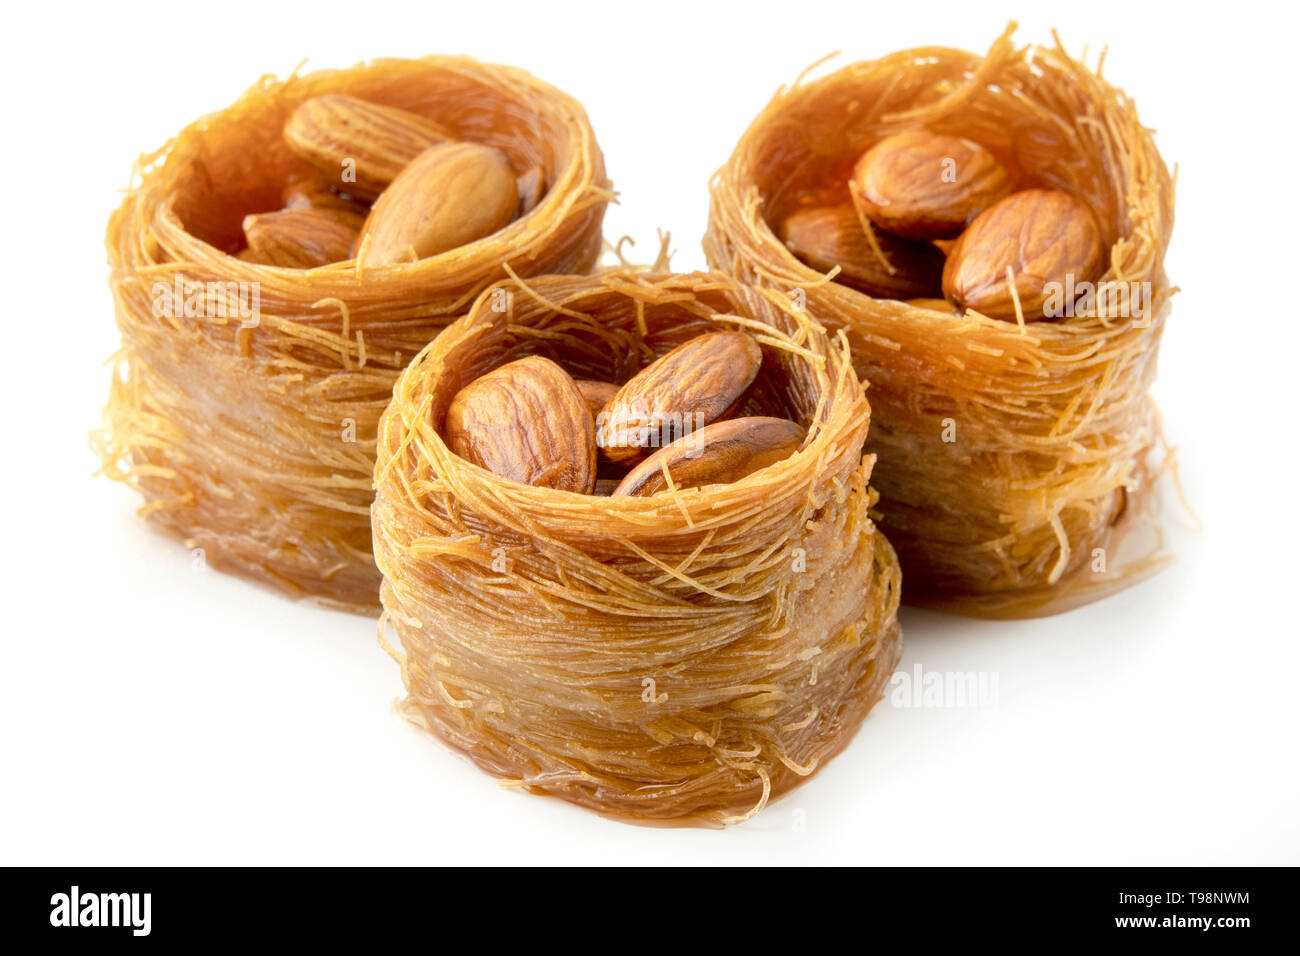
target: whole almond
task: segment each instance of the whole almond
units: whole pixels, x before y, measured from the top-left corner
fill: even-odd
[[[540,165],[531,168],[517,178],[517,185],[519,196],[519,203],[517,215],[521,217],[531,211],[544,197],[546,188],[544,171]]]
[[[370,200],[378,196],[406,165],[431,146],[454,139],[450,131],[436,122],[408,111],[378,104],[347,95],[335,94],[311,98],[299,105],[287,122],[283,134],[287,145],[297,155],[320,170],[330,184],[351,195]]]
[[[801,447],[807,431],[802,426],[785,419],[766,417],[746,417],[713,423],[658,450],[632,469],[613,492],[613,496],[651,496],[669,488],[663,472],[666,467],[674,487],[680,489],[733,482],[788,457]]]
[[[282,190],[282,208],[287,209],[318,209],[343,213],[356,217],[362,223],[370,210],[367,204],[331,189],[321,174],[312,170],[311,173],[292,176]]]
[[[1055,190],[1035,189],[1015,193],[979,215],[958,240],[949,255],[943,274],[944,296],[961,310],[969,309],[997,319],[1016,320],[1017,312],[1008,277],[1009,270],[1024,319],[1030,321],[1053,317],[1045,314],[1045,303],[1054,294],[1053,286],[1059,289],[1075,288],[1079,283],[1094,281],[1104,271],[1106,251],[1099,223],[1088,206],[1067,193]]]
[[[728,331],[705,334],[692,338],[641,370],[629,380],[605,406],[597,421],[597,440],[603,452],[614,463],[627,463],[640,459],[649,448],[670,444],[676,434],[685,434],[706,425],[733,411],[740,403],[761,367],[762,354],[756,342],[744,332]]]
[[[362,232],[361,241],[368,240],[363,260],[368,265],[388,265],[433,256],[492,234],[512,222],[519,201],[515,172],[504,152],[479,144],[463,142],[434,146],[419,155],[398,176],[374,204]]]
[[[888,136],[866,151],[856,163],[850,188],[855,191],[866,215],[884,231],[911,239],[938,239],[955,237],[982,211],[1010,194],[1013,186],[1005,169],[991,152],[969,139],[919,130]]]
[[[576,379],[575,383],[588,407],[594,420],[619,390],[620,386],[606,381],[582,379]]]
[[[247,215],[242,222],[251,259],[264,264],[301,269],[318,267],[350,258],[350,249],[357,236],[361,220],[359,216],[320,209],[288,209],[267,213]]]
[[[878,245],[894,270],[890,272],[872,248],[852,203],[842,205],[809,208],[795,212],[786,219],[781,229],[781,239],[794,255],[811,268],[823,273],[839,265],[835,281],[877,298],[901,299],[940,295],[944,256],[933,245],[894,237],[877,229],[875,235]]]
[[[459,456],[494,473],[525,484],[587,494],[592,491],[596,477],[596,450],[593,420],[572,378],[556,363],[539,356],[529,356],[500,367],[474,380],[455,395],[446,414],[444,433],[449,448]]]

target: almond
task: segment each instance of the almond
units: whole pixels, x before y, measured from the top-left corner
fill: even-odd
[[[517,216],[521,217],[534,209],[544,196],[546,187],[544,171],[541,166],[535,166],[518,177],[517,182],[519,201]]]
[[[242,220],[251,260],[270,265],[301,269],[312,268],[348,259],[361,222],[358,216],[319,209],[288,209],[267,213],[248,215]]]
[[[692,338],[641,370],[619,389],[600,414],[597,423],[597,442],[611,462],[629,463],[642,457],[646,448],[669,444],[675,439],[725,416],[737,408],[761,367],[762,353],[754,339],[741,331],[712,332]]]
[[[496,474],[525,484],[587,494],[592,491],[596,477],[596,449],[592,417],[572,378],[558,365],[545,357],[529,356],[498,368],[474,380],[455,395],[446,415],[444,431],[448,447],[457,455]]]
[[[613,496],[651,496],[669,488],[663,474],[666,468],[674,487],[679,489],[734,482],[791,455],[801,447],[807,431],[802,426],[785,419],[765,417],[748,417],[713,423],[658,450],[632,469],[613,492]]]
[[[1043,306],[1056,290],[1072,289],[1098,278],[1105,268],[1106,250],[1098,221],[1087,205],[1065,192],[1033,188],[1012,195],[979,215],[961,236],[950,253],[942,276],[945,297],[961,310],[970,309],[996,319],[1017,320],[1017,313],[1009,282],[1008,269],[1024,319],[1030,321],[1051,318]]]
[[[781,229],[781,239],[799,261],[820,272],[827,272],[836,266],[841,267],[835,281],[877,298],[902,299],[940,295],[944,256],[933,245],[894,237],[877,229],[874,237],[894,272],[890,272],[871,245],[851,202],[839,205],[803,209],[788,216]]]
[[[575,383],[588,406],[594,420],[618,391],[621,386],[609,382],[596,380],[576,379]]]
[[[406,165],[431,146],[455,139],[450,131],[436,122],[408,111],[373,103],[351,96],[336,94],[311,98],[299,105],[287,122],[283,133],[286,143],[295,154],[321,171],[329,183],[352,195],[369,200],[378,196]]]
[[[368,205],[330,188],[323,176],[314,171],[308,174],[303,174],[291,177],[282,191],[282,208],[287,209],[319,209],[344,213],[358,217],[362,223],[369,211]]]
[[[479,144],[463,142],[430,147],[407,166],[376,201],[362,231],[362,241],[369,239],[363,258],[367,265],[387,265],[430,257],[490,235],[512,222],[519,201],[515,172],[505,154],[499,150]]]
[[[1005,169],[992,153],[972,140],[919,130],[888,136],[866,151],[856,164],[851,184],[867,217],[886,232],[912,239],[935,239],[955,237],[982,211],[1009,195],[1013,186]]]

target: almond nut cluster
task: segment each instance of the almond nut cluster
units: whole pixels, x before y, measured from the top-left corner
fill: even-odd
[[[969,310],[1001,320],[1040,320],[1058,315],[1046,306],[1054,291],[1081,289],[1105,272],[1107,250],[1098,219],[1087,205],[1063,190],[1040,188],[1015,189],[1008,171],[986,147],[962,137],[917,129],[894,134],[878,141],[857,159],[848,186],[848,199],[836,205],[806,205],[785,217],[779,236],[791,252],[808,266],[824,273],[839,266],[835,281],[877,298],[934,300],[942,296],[959,312]]]
[[[802,446],[806,429],[791,420],[764,416],[741,416],[764,358],[758,345],[748,334],[734,330],[697,335],[649,364],[621,384],[575,378],[553,360],[535,354],[505,364],[475,379],[454,396],[446,415],[443,436],[453,453],[498,475],[530,485],[586,494],[647,497],[672,487],[681,489],[733,482],[791,455]]]
[[[364,262],[370,266],[386,266],[431,257],[493,234],[533,208],[543,196],[545,183],[539,166],[520,174],[503,151],[483,144],[458,140],[452,131],[421,115],[337,93],[307,99],[293,113],[283,128],[286,145],[312,169],[284,184],[281,209],[246,216],[242,224],[248,246],[237,255],[242,259],[266,265],[305,269],[354,258],[364,249]]]

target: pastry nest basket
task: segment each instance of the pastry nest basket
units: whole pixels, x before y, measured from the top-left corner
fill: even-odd
[[[1016,46],[1009,30],[983,55],[932,46],[853,64],[781,90],[752,123],[713,182],[705,253],[714,269],[800,299],[830,330],[847,335],[858,374],[871,383],[872,424],[867,448],[879,458],[872,480],[880,493],[881,525],[897,548],[905,570],[906,600],[980,616],[1030,616],[1062,610],[1126,586],[1162,564],[1152,531],[1152,488],[1161,467],[1158,419],[1148,392],[1173,290],[1162,266],[1174,221],[1174,184],[1131,99],[1061,47]],[[971,138],[994,152],[1017,186],[1063,189],[1088,202],[1101,224],[1110,255],[1097,288],[1128,301],[1128,315],[1110,307],[1056,321],[1020,323],[954,311],[944,302],[877,300],[804,265],[777,239],[778,226],[800,202],[841,201],[856,158],[884,136],[916,127]]]
[[[745,818],[816,771],[845,746],[883,690],[899,656],[898,559],[872,519],[871,459],[861,454],[870,412],[842,336],[833,338],[777,291],[754,288],[714,274],[678,275],[617,270],[590,276],[510,280],[493,288],[421,353],[402,376],[380,425],[373,522],[375,555],[383,575],[381,637],[402,670],[405,714],[501,781],[636,823],[721,825]],[[471,464],[451,453],[440,432],[452,397],[475,377],[528,354],[549,357],[578,377],[619,381],[687,339],[716,330],[745,330],[759,343],[764,361],[744,413],[792,418],[809,430],[795,454],[735,482],[636,497],[601,497],[520,484]]]
[[[92,439],[107,475],[139,490],[148,520],[194,547],[212,565],[324,603],[377,613],[379,576],[370,552],[369,512],[377,424],[401,369],[490,284],[508,276],[590,271],[600,251],[603,210],[612,196],[595,136],[579,102],[521,70],[457,57],[380,60],[350,68],[261,80],[226,109],[199,119],[154,154],[141,157],[130,188],[106,230],[120,345],[102,426]],[[309,168],[286,147],[281,132],[292,111],[309,97],[342,93],[431,117],[460,137],[503,149],[519,169],[541,168],[548,190],[535,208],[491,236],[413,263],[363,268],[351,259],[314,269],[278,268],[237,259],[244,215],[279,208],[283,184]]]

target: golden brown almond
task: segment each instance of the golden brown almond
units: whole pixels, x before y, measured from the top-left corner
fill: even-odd
[[[669,488],[663,473],[666,468],[674,487],[680,489],[734,482],[776,462],[787,458],[801,447],[807,431],[802,426],[785,419],[766,417],[748,417],[713,423],[655,452],[631,470],[613,492],[613,496],[651,496]]]
[[[961,310],[970,309],[996,319],[1017,320],[1017,313],[1011,289],[1012,281],[1025,321],[1058,318],[1044,305],[1085,283],[1091,283],[1104,271],[1106,251],[1099,223],[1087,205],[1067,193],[1054,190],[1034,189],[1015,193],[981,214],[963,233],[948,258],[943,275],[944,295]]]
[[[575,379],[575,383],[583,397],[589,409],[594,420],[618,391],[620,386],[616,384],[604,381],[583,379]]]
[[[287,205],[281,212],[298,211],[308,211],[331,218],[351,230],[355,238],[363,227],[368,215],[368,207],[346,197],[337,195],[327,190],[322,193],[314,194],[311,205],[305,205],[301,202],[302,194],[290,194],[294,200],[293,205]]]
[[[378,104],[347,95],[334,94],[311,98],[300,104],[285,124],[284,139],[294,153],[317,168],[331,185],[353,196],[369,200],[378,196],[409,163],[431,146],[455,139],[450,131],[437,122],[408,111]]]
[[[517,184],[519,199],[517,217],[522,217],[536,207],[545,194],[545,186],[544,169],[539,165],[533,167],[517,178]]]
[[[361,240],[367,242],[363,258],[366,266],[381,266],[427,258],[488,236],[512,222],[519,201],[515,173],[507,157],[499,150],[478,144],[461,142],[435,146],[421,154],[405,168],[376,201],[362,231]]]
[[[528,485],[590,494],[596,478],[596,450],[593,421],[584,400],[570,376],[557,364],[541,356],[530,356],[504,365],[474,380],[455,395],[446,414],[444,433],[449,448],[457,455],[496,474]]]
[[[955,237],[982,211],[1009,195],[1013,186],[1004,167],[991,152],[969,139],[917,130],[886,137],[867,150],[857,162],[851,183],[867,216],[884,231],[911,239],[938,239]]]
[[[282,209],[318,209],[343,213],[357,217],[362,223],[369,211],[368,204],[331,189],[319,173],[314,172],[291,177],[282,190]]]
[[[889,271],[872,247],[852,203],[840,205],[803,209],[788,216],[781,229],[781,239],[796,257],[811,268],[824,273],[839,265],[835,281],[877,298],[901,299],[940,296],[943,254],[931,244],[898,238],[877,230],[874,237],[894,272]]]
[[[597,442],[609,460],[624,464],[640,459],[649,449],[667,445],[679,437],[719,419],[738,406],[761,367],[762,353],[756,342],[744,332],[728,331],[703,334],[680,345],[633,376],[606,405],[597,420]]]
[[[344,214],[320,209],[290,209],[246,216],[242,223],[251,258],[263,264],[292,268],[312,268],[348,259],[360,220],[355,217],[350,221]]]

